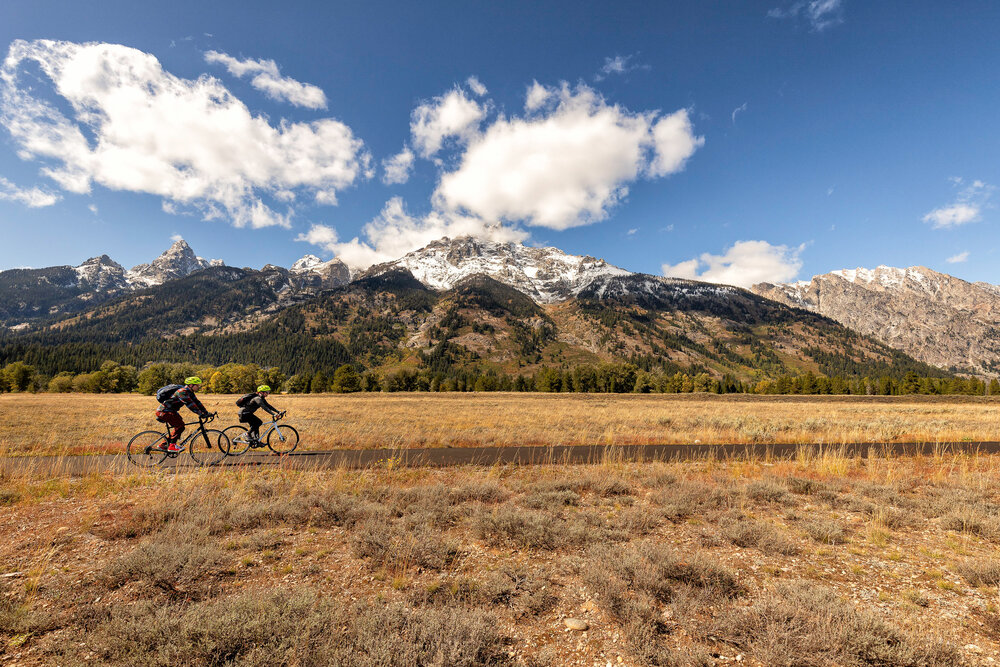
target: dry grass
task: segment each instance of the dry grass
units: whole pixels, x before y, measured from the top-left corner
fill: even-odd
[[[302,431],[301,449],[442,447],[581,444],[718,443],[753,443],[935,442],[998,439],[1000,413],[996,398],[954,397],[763,397],[692,395],[464,394],[418,394],[289,395],[272,397],[274,405],[288,411],[288,421]],[[152,418],[156,402],[150,397],[131,395],[0,394],[0,455],[43,454],[120,453],[131,434],[161,427]],[[204,395],[205,406],[223,416],[213,427],[235,424],[235,396]]]
[[[0,476],[0,618],[0,660],[20,664],[445,665],[708,665],[741,663],[751,665],[974,665],[1000,659],[1000,624],[995,608],[1000,578],[994,543],[977,525],[1000,514],[1000,461],[997,457],[952,455],[903,459],[825,457],[771,462],[607,463],[600,465],[348,471],[233,470],[146,474],[95,473],[75,478]],[[572,615],[590,624],[587,633],[566,632],[562,620]]]

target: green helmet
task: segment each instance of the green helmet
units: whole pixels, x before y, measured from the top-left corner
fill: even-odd
[[[270,392],[271,388],[267,385],[261,385],[259,386],[258,386],[256,391],[259,392]]]
[[[202,381],[199,377],[195,376],[190,376],[185,379],[184,384],[189,385],[201,385]]]

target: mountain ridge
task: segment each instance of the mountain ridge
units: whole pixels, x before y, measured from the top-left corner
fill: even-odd
[[[776,301],[822,314],[864,334],[869,335],[926,363],[955,371],[981,375],[996,374],[1000,369],[1000,287],[986,283],[973,283],[921,266],[901,268],[882,265],[873,269],[843,269],[814,276],[811,280],[792,283],[758,283],[751,288],[754,293]]]

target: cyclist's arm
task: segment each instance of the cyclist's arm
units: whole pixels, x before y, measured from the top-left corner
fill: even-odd
[[[203,418],[210,416],[210,414],[200,401],[192,394],[185,393],[181,398],[185,405],[193,412]]]
[[[273,416],[280,414],[279,411],[272,406],[267,402],[265,398],[259,396],[260,403],[262,408],[267,412]]]

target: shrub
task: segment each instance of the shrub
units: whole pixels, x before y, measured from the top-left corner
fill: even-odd
[[[583,544],[591,538],[586,526],[580,519],[565,520],[540,512],[502,506],[490,512],[482,512],[476,518],[474,525],[477,536],[492,545],[553,550],[566,546]]]
[[[505,650],[507,641],[499,632],[495,620],[479,610],[424,609],[419,613],[409,613],[401,606],[373,603],[339,606],[306,590],[281,591],[249,592],[230,598],[191,606],[143,604],[114,607],[106,619],[96,618],[81,647],[75,642],[59,642],[60,651],[94,652],[100,662],[113,665],[164,666],[180,664],[278,666],[283,665],[353,667],[399,667],[415,665],[500,666],[514,663]]]
[[[844,529],[837,523],[833,521],[823,520],[814,520],[803,523],[803,528],[812,539],[820,543],[830,545],[840,544],[846,542],[846,535]]]
[[[787,492],[781,485],[771,480],[761,480],[752,482],[746,486],[745,491],[747,497],[760,502],[779,502],[785,499]]]
[[[757,548],[763,552],[769,554],[793,555],[798,553],[798,546],[793,543],[777,529],[771,525],[763,522],[743,519],[723,525],[721,531],[724,537],[736,546]]]
[[[520,498],[519,503],[524,506],[535,509],[543,509],[551,511],[556,511],[567,506],[575,506],[579,505],[581,497],[578,493],[570,490],[565,490],[561,491],[541,491],[530,493]]]
[[[145,582],[170,593],[179,593],[178,586],[209,578],[207,573],[221,561],[223,553],[204,535],[191,535],[175,529],[158,534],[135,549],[114,561],[103,570],[103,579],[109,587],[116,588],[133,581]]]
[[[413,530],[405,530],[396,525],[380,522],[376,522],[364,527],[355,537],[353,544],[353,551],[357,557],[368,559],[370,567],[403,568],[414,566],[435,570],[441,570],[450,566],[461,554],[458,545],[439,532],[425,527]]]
[[[1000,561],[992,559],[978,559],[974,560],[970,559],[957,564],[955,568],[956,572],[965,579],[971,586],[995,586],[1000,585]]]
[[[963,664],[962,658],[956,648],[940,642],[925,642],[906,635],[874,615],[856,609],[850,604],[839,599],[830,590],[803,582],[781,584],[775,591],[767,593],[749,607],[729,609],[717,620],[710,633],[746,651],[763,664],[776,666],[825,665],[904,667],[942,667]]]

